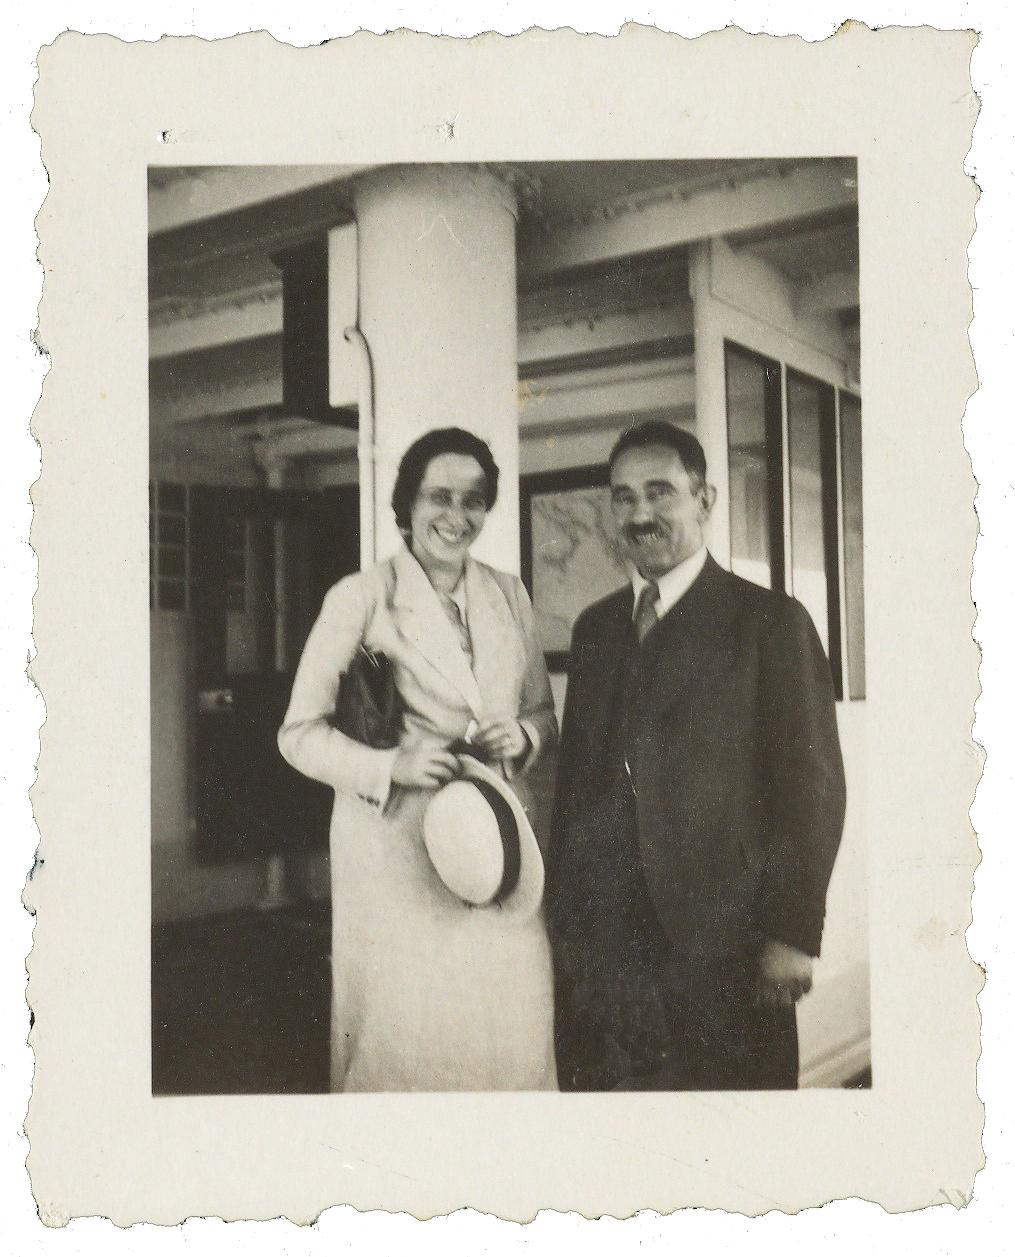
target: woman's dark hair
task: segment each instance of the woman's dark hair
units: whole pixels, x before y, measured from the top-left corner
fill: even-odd
[[[634,425],[623,432],[616,442],[609,456],[609,467],[611,471],[618,457],[627,450],[655,445],[670,448],[678,454],[689,477],[701,487],[707,481],[706,462],[703,449],[697,438],[691,433],[663,420],[649,419]]]
[[[406,451],[401,460],[393,489],[391,502],[397,527],[405,534],[411,527],[411,511],[428,466],[435,457],[450,453],[473,457],[479,464],[485,477],[485,498],[488,511],[495,505],[498,491],[499,471],[488,444],[476,435],[458,427],[431,430],[416,440]]]

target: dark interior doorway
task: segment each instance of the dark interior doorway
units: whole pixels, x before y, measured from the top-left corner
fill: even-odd
[[[191,489],[191,549],[196,689],[194,785],[197,859],[205,863],[297,853],[326,845],[332,792],[298,774],[281,759],[276,742],[300,654],[327,588],[359,565],[358,487],[348,486],[315,492],[210,486]]]

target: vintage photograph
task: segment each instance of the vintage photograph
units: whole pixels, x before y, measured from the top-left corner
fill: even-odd
[[[751,1091],[877,1087],[871,1056],[863,502],[857,161],[824,156],[784,159],[517,161],[326,166],[148,166],[151,719],[151,1091],[156,1097],[344,1092]]]
[[[970,573],[979,527],[963,417],[977,386],[968,252],[979,192],[966,164],[979,103],[969,79],[976,34],[846,24],[824,41],[758,39],[734,28],[693,40],[634,25],[609,40],[565,30],[454,40],[398,31],[293,48],[262,32],[229,39],[129,41],[68,34],[41,51],[33,117],[47,187],[36,225],[44,284],[36,343],[50,363],[32,428],[43,470],[33,489],[35,683],[45,707],[32,809],[40,837],[22,899],[33,916],[28,988],[34,1068],[26,1131],[32,1192],[46,1224],[99,1215],[118,1224],[270,1219],[438,1218],[469,1210],[524,1224],[556,1211],[593,1219],[686,1209],[758,1217],[859,1199],[892,1213],[968,1203],[984,1156],[979,1067],[983,961],[966,945],[981,854],[970,813],[983,758],[971,734],[980,684]]]

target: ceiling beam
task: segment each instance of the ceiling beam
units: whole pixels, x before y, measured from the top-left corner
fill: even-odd
[[[561,322],[539,326],[527,326],[520,320],[518,332],[518,360],[520,374],[548,360],[565,357],[578,353],[587,353],[637,345],[662,338],[689,335],[693,332],[693,312],[689,298],[682,305],[623,312],[588,320]]]
[[[797,291],[796,301],[798,313],[806,315],[834,313],[859,306],[859,286],[858,273],[854,272],[836,272],[820,277],[800,286]]]
[[[628,255],[684,247],[697,240],[757,229],[857,204],[857,189],[852,163],[829,161],[798,166],[783,173],[760,176],[682,195],[678,189],[646,204],[604,208],[594,221],[531,239],[519,263],[527,283],[535,278]]]
[[[279,336],[282,331],[282,279],[275,279],[241,289],[198,297],[172,296],[155,300],[149,306],[149,359],[156,360],[197,352],[263,336]],[[534,326],[521,317],[519,324],[519,363],[528,363],[584,351],[591,351],[687,334],[693,329],[689,298],[679,305],[658,306],[578,319],[553,318]]]
[[[282,332],[282,284],[280,278],[256,287],[197,300],[167,299],[151,303],[149,315],[149,358],[153,360],[201,351],[263,336],[280,336]]]
[[[362,165],[240,166],[235,167],[187,168],[185,173],[162,179],[158,167],[150,178],[149,201],[149,231],[152,235],[189,226],[206,219],[247,209],[267,201],[347,179],[366,168]]]

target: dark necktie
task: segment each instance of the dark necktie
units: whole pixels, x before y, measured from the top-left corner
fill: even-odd
[[[634,625],[639,643],[642,643],[647,635],[658,622],[658,616],[656,608],[656,601],[659,595],[658,585],[650,580],[643,588],[639,596],[634,617]]]

